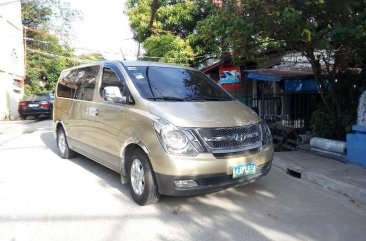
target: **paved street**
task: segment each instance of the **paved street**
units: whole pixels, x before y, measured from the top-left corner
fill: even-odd
[[[122,185],[118,174],[82,156],[69,160],[59,159],[51,128],[51,120],[21,122],[0,129],[0,241],[13,241],[98,240],[237,240],[366,240],[366,208],[341,195],[300,179],[289,176],[277,167],[273,167],[269,175],[252,184],[207,195],[194,197],[165,197],[156,205],[141,207],[133,203],[127,185]]]

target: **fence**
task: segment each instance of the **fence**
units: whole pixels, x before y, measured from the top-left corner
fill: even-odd
[[[250,103],[250,107],[263,119],[269,124],[275,124],[278,126],[284,126],[289,128],[300,129],[308,129],[311,116],[312,113],[316,108],[318,101],[318,94],[314,93],[300,93],[292,94],[285,93],[281,94],[264,94],[259,98],[252,98]]]

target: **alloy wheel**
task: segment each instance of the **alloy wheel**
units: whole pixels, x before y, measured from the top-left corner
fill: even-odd
[[[143,166],[140,160],[139,159],[135,159],[132,161],[131,170],[131,182],[134,193],[139,196],[143,193],[145,186],[145,175]]]
[[[60,131],[60,133],[58,137],[58,147],[61,153],[64,154],[66,151],[66,139],[64,134]]]

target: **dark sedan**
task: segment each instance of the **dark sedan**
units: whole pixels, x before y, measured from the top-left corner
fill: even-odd
[[[43,116],[52,117],[53,109],[54,95],[51,93],[41,93],[39,94],[32,94],[26,97],[23,101],[19,102],[18,108],[18,112],[21,119],[26,119],[27,116],[31,116],[38,117]]]

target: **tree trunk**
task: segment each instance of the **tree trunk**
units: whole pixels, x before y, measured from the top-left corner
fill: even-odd
[[[308,48],[305,53],[306,56],[311,64],[314,77],[316,81],[319,88],[319,92],[323,103],[327,113],[332,117],[332,121],[334,122],[334,126],[336,130],[335,136],[338,140],[342,138],[343,132],[341,122],[341,110],[340,108],[338,94],[336,90],[335,73],[333,74],[328,64],[327,68],[329,85],[327,86],[325,85],[325,81],[323,76],[320,62],[320,58],[318,58],[314,55],[314,51],[312,48]],[[326,93],[330,94],[330,100],[325,97]],[[332,68],[336,68],[336,62]],[[336,69],[333,70],[336,71]]]
[[[157,11],[159,8],[160,4],[159,0],[153,0],[151,6],[151,16],[148,26],[148,31],[152,32],[153,25],[154,19],[155,21]]]
[[[326,100],[325,98],[324,87],[325,89],[323,78],[321,71],[321,66],[318,59],[317,60],[314,54],[314,50],[312,48],[308,48],[305,53],[305,55],[309,61],[312,67],[313,74],[318,86],[320,95],[323,103],[328,113],[332,115],[332,113],[331,108],[329,104]]]

